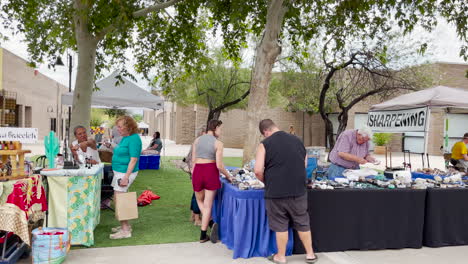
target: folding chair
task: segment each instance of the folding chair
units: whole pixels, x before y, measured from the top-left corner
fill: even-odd
[[[114,209],[107,205],[105,201],[108,200],[112,201],[113,199],[114,194],[114,190],[112,186],[111,185],[113,178],[114,174],[112,169],[112,165],[104,165],[103,176],[103,177],[101,185],[101,208],[108,209],[114,211]]]

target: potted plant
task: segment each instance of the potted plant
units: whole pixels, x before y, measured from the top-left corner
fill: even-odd
[[[386,145],[390,142],[392,138],[392,134],[390,133],[374,133],[373,138],[373,143],[375,144],[374,151],[375,154],[385,154],[386,150]]]

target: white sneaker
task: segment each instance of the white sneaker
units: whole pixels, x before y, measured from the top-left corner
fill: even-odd
[[[110,234],[109,238],[112,239],[118,239],[131,238],[132,234],[131,236],[131,231],[126,231],[120,230],[119,232],[112,234]]]
[[[119,232],[121,229],[122,231],[121,226],[118,226],[113,228],[112,227],[111,232],[114,233]],[[132,228],[130,225],[129,231],[132,232]]]

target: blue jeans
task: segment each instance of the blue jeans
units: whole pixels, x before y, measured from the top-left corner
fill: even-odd
[[[328,179],[330,179],[332,180],[337,177],[343,177],[343,171],[347,169],[343,167],[335,164],[330,164],[332,165],[328,168],[327,175]]]

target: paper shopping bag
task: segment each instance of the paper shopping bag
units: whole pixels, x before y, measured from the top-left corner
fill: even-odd
[[[127,193],[116,193],[115,196],[116,201],[115,202],[115,215],[117,220],[120,221],[126,220],[137,219],[138,218],[137,197],[136,192],[129,192]]]

